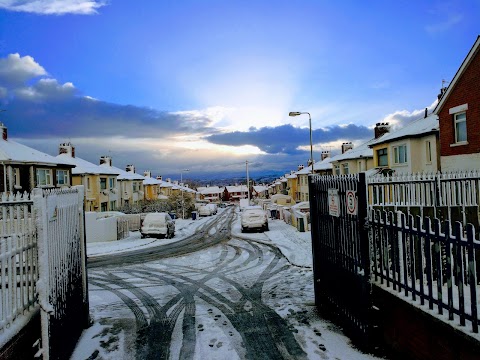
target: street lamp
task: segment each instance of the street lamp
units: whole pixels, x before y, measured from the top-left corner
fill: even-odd
[[[180,184],[181,188],[182,202],[182,219],[186,218],[185,217],[184,204],[184,198],[183,181],[183,172],[187,172],[190,170],[188,169],[182,169],[181,172],[181,177]]]
[[[310,153],[311,167],[311,171],[313,175],[314,171],[314,167],[313,152],[312,137],[312,133],[311,116],[309,112],[289,112],[289,116],[293,117],[298,116],[304,114],[308,114],[309,118],[309,122],[310,142]]]

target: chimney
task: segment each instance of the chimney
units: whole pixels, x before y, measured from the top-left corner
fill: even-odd
[[[151,171],[147,170],[148,171],[144,171],[144,177],[151,177]]]
[[[344,142],[346,143],[342,143],[341,150],[341,152],[342,154],[349,150],[353,148],[353,146],[352,142]]]
[[[135,173],[133,172],[135,172],[135,168],[134,165],[127,165],[126,167],[126,171],[129,172]]]
[[[105,164],[109,165],[107,166],[112,166],[112,160],[110,156],[101,156],[100,159],[100,165]]]
[[[75,156],[75,148],[70,142],[68,143],[63,143],[59,145],[59,154],[67,154],[71,156],[73,159]]]
[[[325,160],[326,158],[330,157],[330,151],[328,150],[326,151],[322,151],[321,154],[321,161]]]
[[[425,108],[424,118],[427,118],[428,114],[428,108]]]
[[[374,129],[375,140],[381,136],[386,133],[390,132],[390,127],[388,122],[386,123],[377,123]]]
[[[156,179],[162,181],[163,181],[163,180],[162,176],[157,176]]]
[[[4,124],[0,122],[0,128],[2,132],[2,136],[3,140],[7,140],[8,137],[7,128]]]
[[[299,171],[303,169],[304,167],[304,165],[302,164],[300,165],[298,165],[298,170],[296,171]]]

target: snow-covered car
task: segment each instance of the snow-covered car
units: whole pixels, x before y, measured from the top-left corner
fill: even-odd
[[[175,233],[175,222],[168,213],[150,213],[146,215],[143,221],[141,228],[141,237],[143,238],[147,236],[152,237],[157,237],[172,238]]]
[[[241,216],[241,231],[244,232],[247,230],[253,230],[255,229],[263,231],[267,231],[269,230],[267,213],[259,206],[250,206],[243,209]]]
[[[203,205],[199,207],[198,211],[198,215],[201,216],[210,216],[214,213],[212,211],[213,209],[207,204],[208,205]]]
[[[218,207],[217,204],[209,203],[211,204],[207,204],[208,208],[209,206],[212,212],[212,214],[217,214]]]

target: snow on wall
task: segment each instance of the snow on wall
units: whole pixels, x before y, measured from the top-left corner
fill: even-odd
[[[117,241],[117,219],[115,216],[109,217],[102,217],[99,213],[95,212],[85,212],[85,219],[86,239],[87,243],[113,241]]]

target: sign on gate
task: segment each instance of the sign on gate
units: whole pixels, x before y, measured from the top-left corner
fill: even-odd
[[[356,195],[356,191],[348,190],[346,193],[346,204],[347,214],[352,215],[357,215],[358,206],[357,201]]]
[[[339,197],[338,193],[338,189],[328,189],[328,194],[329,214],[330,216],[334,216],[338,217],[340,216]]]

